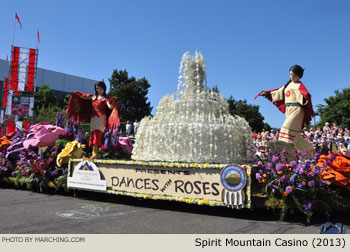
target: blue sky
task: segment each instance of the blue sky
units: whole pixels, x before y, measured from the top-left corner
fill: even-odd
[[[40,30],[39,58],[38,67],[98,80],[103,79],[108,80],[114,69],[125,70],[137,78],[147,77],[151,85],[148,96],[155,113],[160,99],[166,94],[176,92],[179,66],[183,54],[188,50],[192,53],[196,50],[201,51],[206,60],[208,87],[217,85],[220,91],[227,98],[231,95],[236,99],[246,99],[249,103],[260,106],[260,111],[271,126],[280,127],[284,120],[284,115],[268,101],[261,97],[254,101],[254,96],[261,91],[276,88],[284,84],[289,78],[288,68],[296,63],[305,68],[303,82],[312,95],[313,104],[325,104],[323,99],[335,94],[335,90],[349,87],[350,57],[350,1],[342,0],[267,0],[263,1],[255,0],[238,1],[234,0],[181,0],[171,1],[162,0],[66,1],[19,0],[15,1],[2,1],[0,11],[0,58],[5,59],[10,53],[15,21],[14,17],[17,12],[24,28],[22,29],[16,24],[14,45],[26,47],[36,47],[36,31]]]

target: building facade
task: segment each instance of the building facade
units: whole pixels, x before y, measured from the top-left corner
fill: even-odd
[[[57,100],[61,100],[65,95],[70,93],[76,91],[87,93],[95,93],[94,88],[94,84],[98,81],[94,80],[85,78],[63,73],[58,72],[37,67],[37,71],[34,86],[36,91],[43,84],[47,84],[53,92]],[[0,102],[2,106],[3,93],[3,84],[6,77],[7,79],[9,75],[10,65],[10,61],[0,60],[0,79],[1,95]]]

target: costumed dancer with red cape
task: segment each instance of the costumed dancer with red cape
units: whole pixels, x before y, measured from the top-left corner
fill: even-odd
[[[303,76],[304,69],[298,65],[294,65],[289,69],[290,75],[290,79],[286,84],[281,87],[277,89],[267,91],[263,91],[258,94],[255,99],[259,96],[263,96],[274,103],[281,112],[286,114],[286,118],[282,126],[280,131],[279,140],[292,144],[296,138],[301,136],[302,129],[304,125],[309,125],[311,118],[315,116],[312,106],[311,95],[300,80]]]
[[[68,118],[74,117],[74,122],[83,122],[90,123],[90,135],[89,146],[93,146],[92,154],[91,158],[94,159],[98,158],[98,147],[102,147],[102,134],[105,128],[105,127],[111,130],[118,129],[116,128],[120,125],[120,121],[118,115],[118,105],[116,97],[109,98],[106,94],[106,84],[102,81],[100,81],[95,84],[95,94],[86,94],[75,91],[73,92],[68,105],[67,112]]]

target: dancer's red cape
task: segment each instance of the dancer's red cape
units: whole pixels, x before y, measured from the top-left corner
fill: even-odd
[[[306,106],[305,107],[305,112],[303,120],[303,125],[309,125],[312,118],[313,116],[314,118],[315,114],[313,110],[311,99],[311,95],[310,94],[304,85],[300,81],[299,91],[308,102]],[[285,99],[283,98],[282,100],[274,102],[272,103],[283,113],[285,113],[286,107],[285,103]],[[271,92],[280,89],[279,88],[275,89],[266,91],[262,91],[257,95],[256,95],[254,99],[255,99],[263,92],[264,92],[268,95],[265,96],[268,100],[272,102],[272,97]]]
[[[79,96],[82,96],[88,98],[94,95],[92,94],[87,94],[74,91],[69,101],[67,110],[66,112],[69,118],[73,117],[74,122],[81,122],[90,123],[92,112],[92,104],[91,106],[92,100],[84,99]],[[111,100],[115,100],[115,105],[110,114],[108,120],[106,127],[108,129],[116,129],[120,124],[120,120],[118,114],[118,105],[116,97],[111,97],[113,98],[106,97],[107,102],[111,102]],[[107,112],[109,109],[107,105]],[[108,117],[108,112],[107,115]]]

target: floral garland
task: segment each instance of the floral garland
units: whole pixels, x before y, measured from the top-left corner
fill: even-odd
[[[94,159],[93,161],[94,163],[107,164],[116,164],[131,165],[148,166],[163,167],[167,167],[171,168],[175,167],[182,168],[200,168],[198,169],[205,168],[214,168],[221,169],[227,166],[229,164],[219,164],[199,163],[201,164],[194,163],[190,163],[170,162],[149,162],[145,161],[125,160],[108,160]],[[73,159],[70,161],[75,162],[79,162],[83,159]]]

